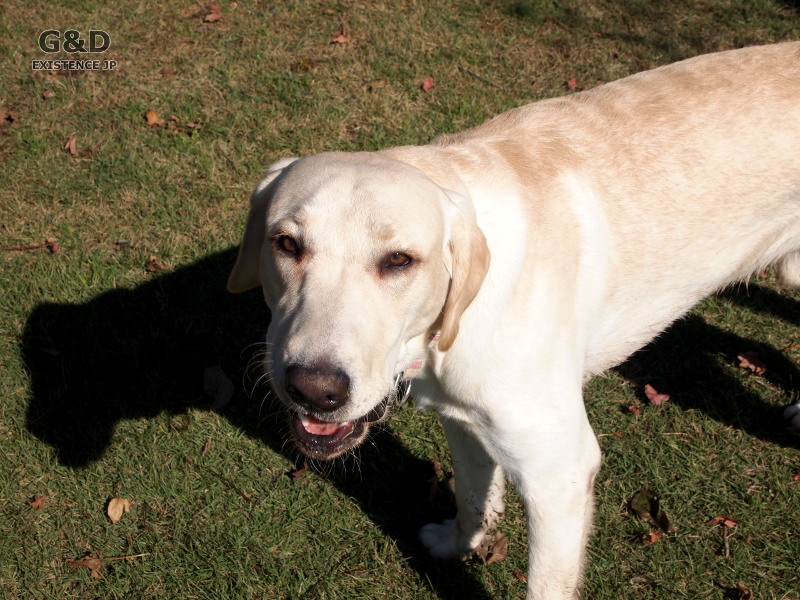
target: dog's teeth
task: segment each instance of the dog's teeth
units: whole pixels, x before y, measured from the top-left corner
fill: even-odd
[[[308,419],[308,415],[305,413],[298,413],[298,416],[301,421],[305,428],[306,427],[310,424],[310,420]]]

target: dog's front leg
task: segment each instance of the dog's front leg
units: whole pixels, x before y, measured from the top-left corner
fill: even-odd
[[[532,423],[527,427],[520,428],[518,423],[509,422],[494,429],[492,434],[498,442],[499,460],[509,478],[517,487],[524,501],[527,521],[529,552],[528,583],[527,600],[571,600],[577,597],[581,582],[585,548],[591,527],[593,511],[593,484],[600,462],[600,450],[581,405],[581,414],[570,410],[569,420],[548,424]]]
[[[469,425],[442,416],[442,421],[451,451],[455,476],[455,489],[457,512],[455,519],[445,521],[441,524],[429,524],[420,529],[420,539],[434,558],[462,558],[479,545],[488,529],[496,525],[502,517],[505,507],[503,498],[505,482],[503,472],[486,450]]]

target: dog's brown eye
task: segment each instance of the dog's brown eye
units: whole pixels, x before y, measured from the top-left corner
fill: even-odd
[[[278,249],[285,253],[295,256],[299,256],[301,253],[300,245],[295,239],[287,235],[281,235],[276,240],[276,245]]]
[[[388,256],[385,263],[387,267],[398,268],[403,268],[409,266],[414,260],[408,255],[404,253],[400,252],[396,252],[389,255]]]

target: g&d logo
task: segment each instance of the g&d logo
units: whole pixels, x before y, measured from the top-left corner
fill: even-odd
[[[89,30],[85,36],[78,31],[73,29],[62,31],[52,29],[41,32],[38,39],[38,46],[41,51],[51,54],[60,52],[93,54],[107,51],[111,45],[109,33],[101,30]],[[77,59],[67,59],[63,60],[33,60],[32,69],[37,70],[113,70],[117,65],[117,60]]]
[[[88,33],[88,39],[89,45],[87,50],[86,44],[87,39],[82,37],[80,32],[76,30],[67,30],[62,34],[57,30],[46,30],[40,34],[38,42],[39,47],[42,51],[50,53],[58,53],[62,48],[66,52],[89,52],[94,53],[105,52],[110,46],[110,37],[105,31],[97,30],[90,30]]]

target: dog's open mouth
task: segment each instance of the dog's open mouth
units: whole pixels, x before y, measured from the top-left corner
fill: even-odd
[[[325,460],[334,458],[358,446],[367,436],[370,426],[383,420],[386,416],[391,397],[390,395],[366,415],[358,419],[341,423],[322,420],[308,413],[296,412],[292,414],[292,431],[296,442],[301,451],[311,458]]]

